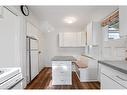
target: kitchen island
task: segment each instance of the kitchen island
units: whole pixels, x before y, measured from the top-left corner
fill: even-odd
[[[72,56],[56,56],[52,58],[52,85],[72,85],[72,62],[77,60],[75,59],[77,58],[75,58]]]

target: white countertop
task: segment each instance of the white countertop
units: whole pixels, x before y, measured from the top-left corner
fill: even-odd
[[[0,84],[12,77],[19,73],[20,71],[21,73],[21,68],[17,68],[19,67],[15,68],[0,68],[0,72],[1,70],[2,72],[0,75]]]
[[[122,60],[124,61],[113,61],[105,60],[101,60],[97,62],[99,62],[99,63],[107,66],[119,71],[127,74],[127,61]]]

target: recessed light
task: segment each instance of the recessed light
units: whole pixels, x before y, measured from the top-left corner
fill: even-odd
[[[64,20],[65,23],[71,24],[77,21],[78,20],[74,17],[66,17]]]
[[[50,30],[47,31],[50,32]]]

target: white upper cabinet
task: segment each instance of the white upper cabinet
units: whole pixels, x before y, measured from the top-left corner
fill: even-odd
[[[87,45],[98,45],[99,43],[99,41],[101,33],[100,34],[101,30],[101,26],[99,22],[90,22],[87,26]]]
[[[102,28],[102,37],[103,41],[108,41],[108,27],[110,26],[107,25],[103,27]]]
[[[59,46],[62,47],[85,47],[86,43],[86,33],[84,32],[61,32],[63,33],[59,33]]]
[[[126,21],[127,15],[127,6],[120,6],[119,9],[119,15],[120,29],[120,36],[122,37],[127,36],[127,19]]]

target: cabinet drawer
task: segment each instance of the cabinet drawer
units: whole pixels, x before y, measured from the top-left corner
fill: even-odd
[[[56,65],[54,66],[58,65],[56,66],[61,66],[65,65],[70,66],[71,65],[71,61],[52,61],[52,66]]]
[[[72,85],[72,82],[69,80],[56,80],[52,82],[52,85]]]
[[[71,64],[72,65],[70,62],[68,63],[69,62],[61,63],[61,61],[53,61],[52,66],[52,72],[55,72],[53,73],[57,72],[61,72],[62,74],[62,72],[66,73],[67,72],[71,72],[72,70]],[[57,63],[56,64],[56,62],[57,62]],[[58,62],[59,62],[59,63],[58,64]]]
[[[55,71],[70,71],[72,68],[65,65],[61,66],[52,66],[52,70]]]
[[[113,80],[107,76],[101,73],[101,89],[125,89],[125,88]]]
[[[55,77],[54,75],[53,80],[53,85],[71,85],[72,83],[72,78],[69,76],[57,76]]]
[[[72,83],[72,65],[71,61],[52,61],[52,82],[53,80],[52,84],[55,85],[71,85]]]
[[[53,80],[70,80],[72,78],[69,76],[55,76],[54,75]]]
[[[53,70],[52,75],[53,76],[65,76],[63,77],[71,76],[71,72],[64,72],[66,71],[58,72],[54,72]]]
[[[102,65],[101,66],[101,73],[105,74],[106,75],[113,80],[119,84],[125,87],[126,89],[127,87],[127,74],[120,72],[109,67]]]

